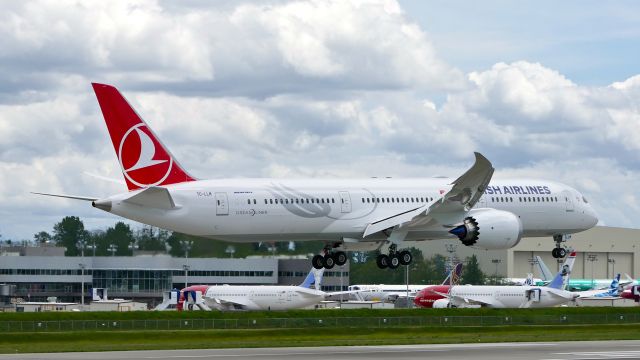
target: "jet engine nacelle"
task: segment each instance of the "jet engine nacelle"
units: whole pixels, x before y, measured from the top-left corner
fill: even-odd
[[[488,250],[512,248],[518,244],[522,236],[522,224],[519,218],[514,214],[507,211],[492,209],[473,209],[467,213],[462,225],[457,226],[449,231],[460,239],[464,245]]]
[[[450,307],[450,303],[449,299],[439,299],[435,301],[434,301],[432,306],[434,309],[437,308],[448,308]]]

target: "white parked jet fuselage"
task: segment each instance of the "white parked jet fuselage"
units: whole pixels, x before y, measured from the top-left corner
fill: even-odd
[[[578,297],[578,295],[565,290],[553,289],[544,287],[526,286],[469,286],[460,285],[452,287],[448,295],[453,299],[448,300],[451,305],[457,307],[464,307],[469,306],[469,303],[459,299],[473,299],[469,302],[493,308],[518,308],[525,307],[529,308],[546,307],[552,307],[564,304]],[[537,297],[535,301],[531,301],[532,297]],[[434,303],[434,307],[441,307]],[[444,299],[439,301],[448,301]]]
[[[271,286],[267,285],[253,286],[219,285],[210,286],[200,285],[195,285],[182,290],[184,291],[201,291],[203,299],[208,307],[222,311],[229,310],[284,310],[305,308],[317,304],[325,299],[329,294],[319,290],[297,286]]]

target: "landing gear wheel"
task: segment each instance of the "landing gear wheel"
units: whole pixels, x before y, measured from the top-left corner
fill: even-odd
[[[341,266],[347,263],[347,256],[345,252],[341,251],[339,251],[334,254],[335,262],[336,265]]]
[[[559,248],[558,251],[558,257],[560,258],[564,258],[566,255],[567,251],[563,248]]]
[[[389,263],[388,267],[391,269],[396,269],[400,264],[400,257],[396,254],[395,253],[389,256]]]
[[[557,259],[565,257],[567,253],[566,249],[561,246],[562,243],[568,241],[566,240],[570,237],[569,235],[555,234],[554,236],[553,234],[553,239],[556,244],[554,249],[552,251],[552,256]]]
[[[325,267],[324,258],[322,255],[315,255],[312,259],[312,266],[316,269],[321,269]]]
[[[412,261],[412,255],[409,251],[405,250],[404,250],[400,252],[399,256],[399,260],[401,265],[409,265]]]
[[[385,269],[385,268],[389,267],[390,260],[388,256],[383,254],[381,254],[376,258],[376,262],[377,266],[381,269]]]
[[[335,266],[336,262],[332,254],[326,254],[323,259],[324,263],[324,268],[327,269],[331,269]]]

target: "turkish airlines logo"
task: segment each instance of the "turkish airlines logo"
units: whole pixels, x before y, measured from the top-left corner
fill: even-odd
[[[125,133],[120,142],[118,153],[119,161],[125,177],[132,183],[140,187],[154,186],[162,183],[169,176],[173,162],[172,158],[164,151],[157,151],[159,144],[155,139],[150,136],[149,130],[143,122],[133,126]]]

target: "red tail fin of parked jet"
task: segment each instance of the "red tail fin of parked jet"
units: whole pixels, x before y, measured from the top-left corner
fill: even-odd
[[[117,156],[127,185],[130,191],[151,186],[166,185],[196,180],[184,170],[158,138],[115,87],[109,85],[93,83],[93,88],[98,100]]]

